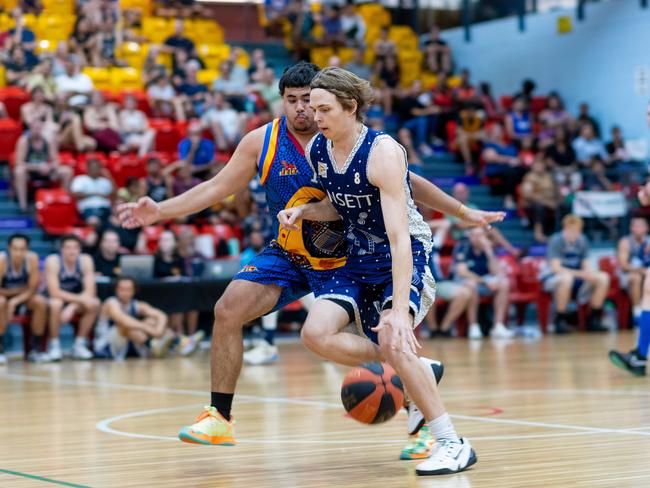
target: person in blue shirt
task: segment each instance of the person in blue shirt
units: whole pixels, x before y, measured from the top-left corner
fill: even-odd
[[[188,126],[187,133],[187,137],[181,140],[178,145],[179,162],[189,165],[193,174],[201,179],[205,179],[211,174],[212,170],[217,164],[216,157],[216,147],[213,141],[202,137],[203,130],[201,124],[197,122],[193,122]]]
[[[480,228],[473,228],[467,232],[468,239],[458,243],[453,252],[454,260],[453,271],[454,279],[459,282],[476,286],[480,296],[493,296],[494,316],[494,325],[490,333],[492,338],[510,338],[514,337],[514,332],[506,328],[507,313],[510,288],[509,278],[501,272],[498,261],[494,253],[493,246],[484,229]],[[480,339],[483,335],[477,322],[470,324],[468,335],[469,339]]]

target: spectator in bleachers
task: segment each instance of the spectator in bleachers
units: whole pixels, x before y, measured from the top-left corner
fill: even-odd
[[[441,73],[437,76],[436,85],[431,91],[432,95],[433,104],[438,107],[439,111],[437,119],[437,125],[435,129],[436,138],[440,141],[447,141],[446,127],[448,122],[455,120],[456,116],[453,92],[448,85],[448,79],[446,75]]]
[[[561,127],[569,131],[573,125],[573,119],[570,113],[565,109],[564,104],[559,94],[555,92],[551,92],[547,97],[546,108],[541,112],[539,117],[541,122],[545,122],[552,135],[557,127]]]
[[[56,77],[66,74],[66,65],[70,56],[69,42],[64,41],[58,41],[56,47],[54,54],[52,58],[52,74],[54,77],[56,83]]]
[[[359,48],[355,50],[355,55],[353,59],[344,66],[344,70],[345,69],[355,74],[361,78],[370,81],[372,77],[372,71],[370,66],[364,62],[365,56],[365,52],[363,48]]]
[[[119,263],[121,255],[120,249],[121,245],[119,235],[114,231],[109,229],[103,232],[97,249],[93,257],[95,272],[97,275],[110,278],[114,278],[118,276],[120,272]]]
[[[220,64],[220,68],[221,76],[214,80],[212,88],[214,92],[219,92],[223,93],[227,100],[235,110],[240,111],[244,109],[244,102],[246,97],[247,75],[245,71],[242,67],[230,60],[226,60]]]
[[[64,97],[58,97],[55,107],[54,114],[55,120],[58,125],[58,146],[62,149],[69,149],[78,152],[92,151],[96,148],[97,144],[95,140],[90,135],[85,135],[81,116],[77,112],[74,107],[68,105]]]
[[[99,53],[100,57],[95,65],[100,66],[112,66],[118,64],[115,54],[116,46],[121,45],[122,41],[121,31],[116,30],[115,20],[111,17],[107,17],[99,26],[98,39]]]
[[[125,229],[120,223],[116,212],[117,206],[114,207],[106,224],[102,226],[99,232],[103,233],[109,230],[113,231],[118,234],[121,246],[122,247],[130,252],[146,253],[146,241],[139,238],[144,234],[140,228],[132,229]]]
[[[217,164],[215,153],[216,149],[214,143],[210,140],[202,137],[203,128],[199,122],[194,121],[189,124],[187,130],[187,137],[180,141],[178,146],[179,160],[182,164],[189,165],[193,174],[202,179],[206,179],[210,175]]]
[[[126,179],[125,186],[117,190],[117,200],[121,203],[128,203],[137,202],[138,199],[146,195],[146,189],[143,181],[136,177],[131,176]]]
[[[170,184],[171,188],[168,186],[168,193],[174,196],[182,194],[201,183],[201,179],[192,174],[191,166],[187,165],[181,165],[178,170],[176,178],[168,179],[168,185]]]
[[[240,114],[227,103],[224,96],[221,92],[214,92],[212,95],[207,97],[206,109],[201,118],[202,126],[212,132],[214,139],[219,150],[227,150],[235,147],[243,135],[246,119],[245,114]]]
[[[518,98],[522,99],[527,107],[529,107],[532,101],[536,87],[536,83],[532,80],[528,79],[524,79],[522,83],[520,91],[516,93],[513,97],[513,101]]]
[[[470,281],[460,282],[445,278],[440,265],[440,250],[445,241],[447,234],[451,227],[451,223],[445,219],[440,219],[432,229],[435,233],[434,244],[430,257],[430,268],[436,283],[436,297],[449,303],[441,324],[437,325],[435,303],[427,315],[427,324],[431,333],[430,337],[438,336],[447,337],[452,337],[452,324],[465,312],[470,324],[477,324],[479,300],[477,289],[474,283]]]
[[[85,108],[83,115],[83,121],[86,129],[97,143],[97,149],[102,151],[109,152],[118,150],[121,144],[120,128],[117,113],[112,103],[107,103],[103,95],[100,91],[93,91],[91,97],[91,104]]]
[[[515,209],[516,189],[527,170],[523,165],[518,156],[518,150],[516,146],[505,142],[503,135],[503,130],[500,124],[494,123],[486,131],[486,138],[482,152],[482,157],[486,164],[485,171],[486,175],[490,177],[497,177],[501,179],[501,184],[497,186],[493,185],[491,189],[496,194],[504,195],[504,208]]]
[[[511,112],[506,116],[505,121],[506,133],[510,140],[517,142],[522,140],[524,138],[533,136],[533,117],[528,107],[526,100],[522,97],[518,97],[513,100]]]
[[[29,62],[25,54],[25,52],[20,45],[15,45],[10,50],[8,59],[4,61],[6,83],[11,86],[25,87],[29,75],[34,65]]]
[[[177,99],[175,90],[168,76],[164,73],[153,79],[147,90],[147,94],[149,105],[152,111],[152,116],[157,117],[175,118],[178,120],[184,120],[185,116],[182,110],[182,103]]]
[[[194,59],[187,62],[185,70],[186,76],[184,81],[178,88],[178,93],[183,105],[184,110],[186,115],[190,117],[200,117],[205,108],[206,98],[208,91],[207,86],[198,82],[197,77],[199,66]]]
[[[547,241],[547,236],[551,234],[554,230],[556,213],[558,210],[558,192],[556,182],[552,174],[548,169],[543,159],[540,157],[535,160],[531,168],[531,171],[526,174],[521,185],[521,193],[523,201],[523,205],[534,232],[534,237],[537,242],[543,243]]]
[[[356,12],[353,4],[350,3],[343,5],[340,19],[343,36],[345,44],[349,47],[360,47],[364,46],[366,30],[366,25],[363,17]]]
[[[252,51],[250,58],[250,66],[248,70],[249,81],[253,83],[262,81],[265,75],[265,71],[269,68],[273,68],[267,62],[263,49],[257,48]]]
[[[491,85],[486,82],[481,82],[479,85],[479,91],[478,98],[488,120],[492,120],[501,119],[502,115],[502,108],[492,94]]]
[[[83,106],[88,104],[90,100],[90,95],[93,90],[93,83],[89,76],[80,71],[81,64],[78,57],[72,55],[67,58],[65,65],[65,74],[60,75],[55,78],[58,93],[62,94],[69,105],[73,107]]]
[[[163,51],[173,54],[178,51],[184,51],[189,58],[191,56],[195,48],[194,42],[190,39],[183,35],[184,33],[183,19],[176,19],[174,22],[174,33],[165,40],[163,46]]]
[[[247,237],[248,245],[240,254],[241,265],[242,267],[248,264],[255,256],[261,252],[266,245],[264,235],[261,231],[256,229],[251,231]]]
[[[588,167],[591,165],[594,158],[599,158],[604,161],[608,159],[608,154],[602,141],[596,136],[593,126],[590,124],[582,124],[580,131],[580,135],[572,142],[572,146],[575,153],[577,162],[583,166]]]
[[[46,321],[47,303],[43,296],[37,293],[40,282],[40,274],[38,264],[38,255],[29,250],[29,237],[22,234],[14,234],[9,237],[7,251],[0,254],[0,364],[6,364],[7,360],[4,354],[4,335],[6,331],[7,322],[17,315],[30,314],[31,341],[29,343],[28,360],[34,362],[43,362],[49,359],[46,354],[40,352],[41,344],[45,330]]]
[[[146,86],[150,86],[153,82],[161,76],[167,74],[167,67],[163,64],[159,63],[158,60],[161,54],[161,49],[159,44],[151,44],[147,51],[142,70],[143,81]]]
[[[145,194],[156,202],[159,202],[169,198],[167,180],[168,172],[163,169],[162,164],[159,158],[152,156],[147,159],[147,176],[145,180]]]
[[[122,140],[123,142],[119,149],[123,152],[127,152],[133,150],[137,151],[138,157],[142,158],[149,152],[153,150],[156,132],[149,127],[149,123],[145,113],[137,108],[137,102],[134,96],[128,95],[124,97],[124,108],[119,112],[118,119]]]
[[[101,162],[95,158],[91,158],[87,160],[87,174],[78,175],[72,181],[70,189],[77,201],[77,206],[80,214],[86,225],[92,226],[96,228],[105,225],[111,213],[111,197],[114,192],[114,185],[110,177],[110,173],[102,167]]]
[[[454,100],[458,106],[465,106],[477,102],[478,98],[476,88],[472,84],[470,80],[470,71],[466,68],[460,71],[460,82],[458,86],[453,89]]]
[[[584,189],[588,191],[615,191],[615,184],[610,180],[606,174],[606,169],[605,164],[599,156],[592,159],[590,167],[585,171],[584,185]]]
[[[615,126],[611,128],[611,140],[606,145],[606,150],[608,154],[608,160],[613,163],[630,161],[630,158],[628,152],[625,146],[625,141],[620,128],[621,127]]]
[[[465,166],[465,174],[472,175],[476,173],[476,166],[475,162],[480,153],[481,148],[481,144],[485,139],[485,133],[483,119],[475,103],[467,103],[464,108],[459,111],[457,122],[457,130],[456,139],[457,145]]]
[[[24,51],[25,57],[30,65],[35,65],[37,61],[36,55],[34,53],[37,46],[36,37],[33,31],[26,27],[23,14],[20,8],[14,8],[11,13],[12,17],[15,22],[15,26],[9,30],[10,39],[13,46],[20,46]]]
[[[376,61],[377,71],[377,78],[383,103],[383,107],[385,115],[391,115],[394,99],[398,93],[400,80],[400,69],[396,56],[391,55],[387,55],[380,61]]]
[[[494,316],[493,326],[489,335],[494,338],[514,338],[514,332],[506,328],[507,315],[510,286],[509,278],[502,272],[491,242],[483,228],[474,228],[467,231],[468,239],[459,242],[453,251],[454,261],[454,279],[463,284],[476,287],[480,296],[493,296]],[[483,335],[477,323],[471,323],[468,334],[469,339],[480,339]]]
[[[55,142],[58,130],[58,126],[54,120],[54,112],[51,105],[46,102],[44,90],[38,86],[31,91],[31,101],[22,105],[20,109],[21,120],[25,126],[30,127],[36,119],[41,122],[43,135],[47,141]]]
[[[410,89],[403,92],[403,96],[396,100],[396,113],[400,116],[401,126],[398,133],[398,138],[407,150],[409,158],[409,162],[413,164],[421,164],[421,157],[431,156],[434,153],[428,145],[428,138],[432,128],[436,126],[436,116],[438,109],[434,104],[424,105],[419,99],[422,92],[422,84],[420,80],[415,80]]]
[[[509,254],[515,257],[519,256],[520,252],[513,244],[508,241],[500,230],[493,226],[486,230],[488,236],[491,240],[494,246],[501,247]],[[471,201],[471,196],[469,187],[465,183],[459,182],[452,187],[452,196],[469,208],[474,209],[480,208]],[[446,215],[445,218],[451,222],[451,235],[456,240],[461,240],[464,236],[464,231],[469,228],[463,221],[454,216]]]
[[[178,252],[177,235],[170,230],[166,230],[161,233],[159,238],[157,251],[155,255],[154,268],[154,277],[159,278],[179,277],[183,276],[185,267],[183,260]]]
[[[563,127],[556,127],[552,143],[547,146],[544,152],[544,156],[547,163],[560,187],[559,190],[562,195],[567,195],[572,192],[579,190],[582,186],[582,177],[577,168],[575,153],[568,139],[567,132]]]
[[[389,38],[389,27],[382,27],[380,31],[380,38],[375,41],[373,48],[375,55],[375,62],[382,63],[386,57],[391,56],[397,56],[397,45],[393,40]]]
[[[440,29],[434,24],[428,33],[420,37],[420,47],[424,54],[424,70],[435,74],[442,73],[449,74],[453,71],[451,50],[447,42],[440,38]]]
[[[118,277],[115,287],[115,295],[107,299],[102,306],[100,323],[97,328],[100,336],[95,342],[97,353],[102,356],[109,356],[115,359],[123,359],[127,356],[129,340],[133,342],[138,352],[149,353],[156,358],[164,357],[167,353],[174,338],[174,334],[168,325],[169,321],[167,314],[145,302],[135,299],[136,289],[136,282],[131,277]]]
[[[95,65],[99,66],[101,53],[100,54],[99,34],[91,19],[85,16],[78,16],[74,26],[72,34],[69,40],[69,44],[72,52],[80,59],[82,64],[87,65]]]
[[[591,311],[587,324],[587,330],[599,332],[607,330],[602,326],[601,320],[602,308],[608,292],[610,282],[608,273],[591,269],[588,257],[589,244],[587,239],[582,232],[583,228],[583,222],[581,218],[571,214],[564,217],[562,221],[562,230],[551,237],[547,246],[547,255],[548,263],[541,275],[544,290],[554,295],[556,309],[555,332],[561,334],[570,332],[567,313],[570,299],[575,297],[579,305],[590,303]]]
[[[623,237],[619,239],[617,247],[617,260],[619,268],[619,276],[620,286],[628,292],[633,309],[633,317],[638,321],[642,312],[641,303],[643,284],[645,276],[646,270],[642,259],[643,255],[643,248],[648,246],[648,223],[646,219],[641,217],[631,218],[629,235]]]
[[[252,88],[260,94],[273,118],[279,117],[283,115],[282,98],[279,91],[279,80],[276,76],[274,70],[271,68],[266,68],[259,82]]]
[[[590,108],[588,103],[584,102],[579,105],[579,114],[576,120],[576,127],[579,133],[583,125],[591,125],[595,137],[599,138],[601,133],[600,126],[594,117],[590,113]]]
[[[42,89],[44,100],[51,104],[55,101],[57,86],[53,74],[53,62],[51,58],[45,58],[34,68],[26,80],[25,89],[33,93],[34,89]]]
[[[266,21],[265,30],[266,35],[272,37],[281,37],[283,32],[283,24],[288,14],[290,0],[264,0],[264,12]]]
[[[34,120],[28,130],[22,134],[16,143],[14,172],[14,185],[21,210],[26,212],[27,208],[28,186],[30,181],[60,181],[65,190],[69,187],[73,174],[72,167],[60,165],[56,143],[47,140],[43,133],[43,123],[39,120]]]
[[[342,29],[341,12],[340,6],[324,4],[322,7],[321,20],[324,33],[323,43],[328,46],[337,47],[344,45],[345,41],[344,33]]]
[[[96,287],[93,261],[89,255],[81,253],[81,242],[78,237],[69,235],[61,239],[60,253],[48,256],[45,261],[45,279],[47,287],[49,315],[49,330],[50,336],[48,354],[52,360],[57,361],[62,359],[62,353],[60,343],[60,325],[71,322],[75,316],[80,316],[72,352],[73,359],[92,359],[93,355],[88,346],[88,340],[93,328],[100,304],[96,294]]]

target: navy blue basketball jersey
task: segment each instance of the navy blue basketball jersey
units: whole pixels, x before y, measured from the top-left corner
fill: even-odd
[[[367,171],[369,158],[378,141],[391,136],[363,127],[361,134],[341,169],[337,167],[333,154],[331,141],[319,133],[309,144],[306,152],[320,182],[343,221],[348,247],[348,266],[360,265],[369,270],[365,279],[370,282],[374,281],[373,275],[379,280],[385,280],[386,264],[390,267],[392,260],[389,242],[380,201],[380,190],[369,181]],[[404,182],[407,199],[409,226],[413,254],[427,256],[432,246],[431,231],[418,211],[411,196],[410,180],[407,171]],[[394,163],[407,166],[406,154],[403,160]],[[378,273],[372,273],[369,267],[375,267]]]
[[[66,269],[63,259],[59,254],[60,271],[58,276],[59,278],[59,285],[62,290],[71,293],[81,293],[83,290],[83,275],[81,271],[80,258],[77,258],[73,271]]]
[[[6,270],[0,286],[6,289],[11,289],[20,288],[26,286],[29,282],[28,259],[25,257],[22,267],[18,270],[14,270],[10,253],[6,252]]]

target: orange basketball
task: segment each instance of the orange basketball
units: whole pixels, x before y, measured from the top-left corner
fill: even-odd
[[[368,424],[382,423],[392,418],[402,406],[404,399],[403,386],[401,380],[392,367],[385,363],[374,362],[365,364],[350,371],[344,379],[341,391],[341,396],[344,407],[351,417],[360,422]]]

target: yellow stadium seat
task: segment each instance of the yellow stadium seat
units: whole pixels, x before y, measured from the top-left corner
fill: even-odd
[[[70,36],[72,32],[75,20],[75,16],[71,15],[52,15],[42,14],[38,18],[35,30],[35,33],[38,38],[53,40],[67,40]]]
[[[33,30],[37,29],[38,17],[33,14],[24,14],[23,16],[23,20],[25,24],[26,27],[32,30]]]
[[[129,67],[121,68],[115,67],[111,69],[111,82],[113,91],[128,90],[138,90],[143,88],[143,84],[141,72],[134,68]]]
[[[144,14],[150,14],[152,10],[152,2],[149,0],[119,0],[120,9],[124,10],[128,9],[133,10],[140,10]]]
[[[199,83],[207,85],[210,88],[215,79],[219,78],[220,74],[218,70],[212,69],[206,69],[197,71],[197,80]]]
[[[5,71],[5,67],[4,66],[0,66],[0,87],[5,87],[6,85]]]
[[[70,0],[43,0],[44,13],[47,15],[70,15],[74,13],[75,9],[75,5],[74,1]]]
[[[237,64],[247,69],[250,67],[250,57],[248,53],[244,50],[242,49],[239,54],[236,60],[236,64]]]
[[[321,67],[327,67],[329,60],[329,58],[335,54],[333,49],[328,47],[315,47],[310,50],[310,54],[311,62]]]
[[[337,54],[339,57],[341,61],[341,65],[345,65],[346,64],[354,59],[356,53],[356,49],[352,48],[346,48],[340,48],[337,50]]]
[[[168,69],[166,70],[171,70],[173,65],[172,55],[168,53],[160,53],[156,58],[156,63],[164,66]]]
[[[455,88],[459,87],[462,81],[461,77],[457,75],[456,75],[449,77],[447,81],[447,86],[451,88]]]
[[[223,28],[215,21],[210,19],[186,19],[184,22],[184,34],[197,44],[223,44],[225,39]]]
[[[145,17],[142,21],[142,31],[144,36],[148,38],[151,43],[163,43],[167,38],[173,34],[174,28],[173,22],[166,18],[158,17]]]
[[[423,72],[420,74],[420,78],[422,82],[424,90],[425,89],[429,89],[434,88],[437,84],[437,75],[429,72]]]
[[[19,2],[18,0],[1,0],[0,5],[5,11],[9,11],[14,8],[18,6]]]
[[[147,44],[141,44],[134,42],[127,42],[122,44],[117,51],[119,59],[124,60],[131,67],[141,70],[145,63],[149,45]]]
[[[197,49],[199,56],[203,61],[208,69],[219,69],[219,65],[230,56],[231,48],[228,44],[198,44]]]
[[[82,70],[84,74],[90,77],[93,82],[94,88],[98,90],[108,90],[112,88],[111,81],[111,76],[109,68],[97,67],[86,67]]]

